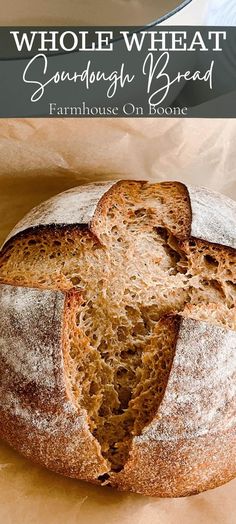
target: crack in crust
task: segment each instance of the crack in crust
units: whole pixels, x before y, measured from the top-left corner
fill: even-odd
[[[162,416],[168,435],[167,441],[172,441],[168,431],[171,426],[167,414],[171,401],[168,394],[175,394],[170,382],[178,367],[178,356],[184,352],[178,345],[183,335],[183,324],[197,326],[196,337],[207,323],[214,325],[206,328],[202,351],[205,351],[204,341],[208,333],[211,341],[218,329],[231,334],[234,344],[236,325],[236,254],[235,249],[189,236],[197,217],[195,206],[193,222],[188,190],[180,183],[149,184],[144,182],[127,182],[104,184],[102,197],[101,188],[95,187],[99,200],[79,212],[77,204],[75,215],[69,210],[74,221],[80,215],[89,220],[89,227],[79,228],[71,222],[66,226],[60,223],[58,203],[63,201],[63,196],[49,208],[51,212],[46,212],[42,227],[36,227],[31,215],[29,231],[22,231],[23,223],[17,228],[2,250],[0,260],[0,282],[16,286],[38,287],[44,293],[48,289],[65,293],[74,288],[79,290],[66,301],[64,325],[64,380],[74,405],[86,414],[91,436],[98,445],[97,452],[103,462],[103,473],[97,475],[101,482],[110,482],[124,489],[134,489],[124,476],[127,471],[135,486],[141,483],[129,469],[137,448],[143,449],[143,437],[146,443],[156,438],[162,439],[159,425],[153,424],[157,415]],[[222,371],[222,388],[233,378],[234,356],[228,354],[231,372],[229,377]],[[186,420],[197,416],[193,398],[186,410]],[[202,362],[192,359],[191,377],[200,372]],[[222,342],[216,352],[216,367],[222,346],[226,351],[228,342]],[[44,214],[45,205],[34,214],[36,222]],[[229,411],[222,411],[222,406],[217,405],[222,419],[229,416]],[[204,417],[209,411],[209,406],[204,406],[202,423],[205,428]],[[186,344],[191,347],[191,328]],[[187,366],[188,358],[185,354],[182,367]],[[198,400],[203,409],[203,392]],[[227,400],[233,411],[233,399]],[[184,435],[186,421],[179,434]],[[186,375],[178,374],[186,383]],[[180,422],[177,417],[175,423],[177,427]],[[148,492],[147,486],[140,491]],[[205,375],[205,384],[210,379]],[[73,200],[77,190],[73,189]],[[48,225],[52,219],[54,226]],[[88,192],[91,198],[92,188]]]

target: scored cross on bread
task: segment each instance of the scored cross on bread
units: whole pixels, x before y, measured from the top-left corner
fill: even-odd
[[[236,409],[234,395],[236,388],[236,204],[225,197],[201,188],[192,188],[176,182],[151,183],[132,181],[113,181],[78,187],[61,194],[33,210],[15,228],[3,247],[0,256],[0,285],[1,321],[0,368],[5,375],[1,389],[0,434],[24,454],[61,473],[78,478],[111,484],[120,488],[152,495],[178,496],[200,491],[226,482],[236,474],[236,463],[230,456],[235,445]]]

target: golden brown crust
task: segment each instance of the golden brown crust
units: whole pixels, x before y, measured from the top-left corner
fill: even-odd
[[[190,199],[192,213],[191,236],[216,244],[222,245],[233,248],[236,248],[236,236],[235,232],[236,214],[236,203],[232,200],[221,194],[210,190],[204,187],[191,186],[187,186]]]
[[[98,205],[102,198],[118,181],[114,181],[99,182],[83,186],[79,186],[66,191],[32,209],[13,229],[3,245],[20,234],[30,230],[32,231],[39,228],[43,228],[48,226],[57,228],[72,226],[76,226],[80,228],[88,228],[92,221]]]
[[[133,448],[130,459],[122,472],[112,478],[111,485],[122,491],[131,491],[150,496],[165,497],[183,497],[193,495],[219,486],[233,479],[236,475],[236,464],[232,458],[235,454],[236,438],[236,429],[229,430],[188,440],[182,439],[177,442],[158,442],[151,439],[148,444],[144,442]]]
[[[185,496],[216,487],[232,479],[236,474],[236,463],[233,459],[236,440],[236,332],[193,319],[181,319],[174,360],[165,393],[157,414],[150,425],[144,429],[141,436],[134,438],[130,458],[123,471],[112,477],[111,484],[119,488],[162,497],[176,497]]]
[[[134,438],[129,460],[120,473],[112,474],[108,483],[122,490],[128,490],[154,496],[184,496],[215,487],[233,478],[236,473],[236,464],[233,459],[235,446],[236,394],[235,388],[236,368],[236,332],[186,318],[181,323],[174,361],[164,396],[156,416],[139,437]],[[0,435],[26,456],[61,474],[95,482],[109,471],[99,444],[90,432],[85,410],[78,410],[64,370],[67,354],[64,325],[69,304],[80,299],[74,290],[67,293],[22,287],[8,286],[0,283],[0,306],[3,313],[0,318],[1,345],[0,373],[1,377],[0,392]],[[224,211],[222,221],[213,229],[199,219],[199,211],[205,204],[207,192],[188,190],[182,183],[162,183],[164,191],[173,186],[185,200],[188,212],[177,236],[184,244],[197,231],[204,247],[207,242],[217,249],[223,246],[225,257],[235,253],[235,233],[228,230],[234,219],[235,203],[228,204],[221,198],[215,199]],[[35,229],[80,229],[84,235],[95,236],[100,243],[99,220],[105,216],[107,203],[124,183],[112,181],[99,189],[99,193],[82,214],[79,210],[76,218],[70,208],[71,220],[61,217],[48,214],[37,224],[38,219],[46,209],[44,204],[41,211],[15,229],[2,250],[4,254],[15,239],[29,235]],[[175,234],[174,224],[178,217],[174,208],[169,227],[171,233]],[[132,189],[135,185],[148,186],[145,182],[125,181]],[[211,221],[215,212],[211,204]]]
[[[117,180],[112,181],[103,181],[73,188],[52,198],[38,206],[26,215],[15,227],[7,238],[2,247],[15,237],[30,230],[47,227],[57,228],[72,226],[88,229],[99,237],[96,227],[96,216],[104,213],[107,200],[113,192],[117,192],[123,184],[137,185],[146,187],[149,185],[152,192],[156,186],[145,181]],[[218,193],[202,187],[187,185],[180,182],[162,182],[157,185],[167,189],[171,188],[186,198],[186,202],[189,209],[189,215],[186,226],[186,232],[182,239],[192,236],[212,243],[226,246],[235,249],[236,245],[235,223],[236,219],[236,202]],[[173,215],[177,212],[176,221],[178,216],[178,211],[173,204]]]
[[[60,292],[2,285],[0,289],[0,308],[4,313],[0,318],[0,330],[1,334],[0,349],[1,353],[0,366],[0,395],[2,399],[0,409],[0,436],[27,457],[59,473],[73,477],[78,477],[88,480],[94,480],[108,469],[100,453],[99,446],[89,430],[84,410],[78,410],[65,378],[63,353],[66,349],[65,341],[63,346],[65,309],[67,300],[72,300],[74,291],[65,294]]]

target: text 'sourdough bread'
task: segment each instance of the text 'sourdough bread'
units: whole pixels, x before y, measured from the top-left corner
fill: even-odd
[[[14,228],[0,251],[0,435],[24,455],[61,474],[140,493],[159,496],[184,496],[218,486],[236,475],[236,202],[203,188],[186,186],[177,182],[152,183],[137,181],[112,181],[91,184],[74,188],[53,198],[34,209]]]

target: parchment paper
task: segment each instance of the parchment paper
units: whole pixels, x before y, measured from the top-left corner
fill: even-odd
[[[232,120],[146,120],[142,119],[92,120],[32,120],[1,120],[0,125],[0,243],[18,220],[33,206],[52,195],[83,182],[113,178],[129,178],[157,180],[178,180],[203,185],[220,191],[236,199],[236,122]],[[189,498],[170,500],[153,499],[141,496],[118,493],[108,488],[98,488],[82,482],[63,478],[31,463],[2,443],[0,447],[0,523],[7,524],[175,524],[236,524],[236,481],[215,490]]]

